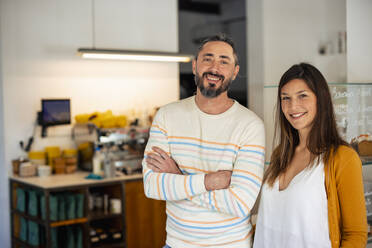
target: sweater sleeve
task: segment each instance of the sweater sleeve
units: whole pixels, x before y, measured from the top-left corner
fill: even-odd
[[[160,200],[174,201],[183,200],[204,192],[206,192],[204,184],[204,174],[190,175],[182,175],[167,173],[157,173],[148,168],[146,161],[147,154],[151,151],[153,146],[157,146],[170,154],[170,147],[169,147],[167,130],[164,124],[164,114],[162,109],[159,109],[151,126],[149,139],[145,149],[145,155],[142,162],[144,187],[145,195],[149,198]]]
[[[363,187],[362,169],[361,162],[356,152],[352,151],[352,153],[343,157],[345,159],[340,163],[344,163],[341,169],[336,172],[336,182],[337,192],[339,199],[341,215],[341,247],[365,247],[367,238],[367,228],[366,211]]]
[[[195,196],[191,198],[192,202],[207,209],[234,216],[243,217],[249,215],[251,210],[255,203],[261,186],[264,168],[264,154],[265,136],[264,127],[261,121],[249,126],[245,136],[244,142],[238,151],[233,168],[230,186],[226,189],[210,191]]]

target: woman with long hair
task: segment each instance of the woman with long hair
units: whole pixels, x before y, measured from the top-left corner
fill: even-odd
[[[278,144],[272,154],[270,164],[264,174],[264,182],[261,193],[254,243],[254,248],[289,248],[312,247],[316,248],[357,247],[365,247],[367,238],[367,227],[366,212],[363,188],[361,160],[358,155],[338,134],[331,96],[326,80],[318,69],[309,64],[303,63],[291,66],[280,79],[277,99],[276,122],[275,136]]]

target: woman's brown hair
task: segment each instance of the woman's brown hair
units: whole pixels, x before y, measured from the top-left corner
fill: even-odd
[[[329,161],[332,151],[336,151],[339,146],[347,144],[340,136],[337,130],[334,111],[330,92],[326,80],[319,70],[310,64],[304,63],[294,65],[286,71],[281,78],[279,84],[278,89],[276,109],[275,131],[274,140],[279,143],[272,153],[270,165],[265,172],[264,179],[271,187],[281,173],[285,172],[294,155],[296,147],[299,143],[299,138],[298,131],[292,127],[282,112],[280,95],[283,86],[292,80],[297,79],[303,80],[310,89],[316,96],[317,100],[317,112],[307,140],[307,147],[311,154],[311,160],[309,164],[313,164],[315,159],[319,159],[322,154],[325,163]]]

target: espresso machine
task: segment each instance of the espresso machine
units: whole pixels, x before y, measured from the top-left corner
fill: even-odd
[[[142,160],[144,156],[144,151],[148,140],[149,132],[149,128],[143,128],[134,126],[127,128],[99,129],[97,131],[98,143],[97,141],[96,145],[102,147],[106,152],[106,156],[109,156],[111,163],[114,165],[115,169],[123,172],[128,175],[142,172]]]
[[[149,134],[149,128],[133,126],[122,128],[97,128],[94,124],[88,123],[90,124],[78,124],[73,127],[72,132],[72,137],[78,147],[79,153],[79,167],[83,170],[92,171],[92,159],[94,155],[95,148],[99,147],[105,156],[106,162],[108,159],[116,171],[120,171],[128,175],[142,172],[142,160],[144,156],[144,150],[148,140]]]

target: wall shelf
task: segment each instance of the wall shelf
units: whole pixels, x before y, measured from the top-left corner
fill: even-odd
[[[81,218],[77,219],[68,220],[53,222],[49,225],[52,227],[56,227],[72,225],[84,223],[85,223],[89,220],[86,218]]]

